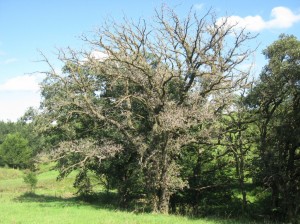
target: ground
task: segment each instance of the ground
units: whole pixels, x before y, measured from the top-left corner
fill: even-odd
[[[82,224],[86,223],[91,224],[127,224],[157,224],[212,224],[218,223],[223,224],[256,223],[252,222],[235,220],[224,220],[211,218],[207,219],[195,219],[187,217],[168,215],[164,215],[148,213],[140,213],[120,211],[108,203],[102,203],[101,200],[92,203],[88,203],[81,200],[75,195],[75,191],[72,185],[75,174],[71,175],[62,181],[56,181],[57,171],[53,170],[50,165],[42,165],[38,172],[38,182],[37,187],[34,193],[29,192],[30,188],[23,181],[24,172],[20,170],[7,168],[0,168],[0,223],[9,223],[13,224],[17,223],[24,224],[41,224],[46,223],[57,224],[61,223],[68,224]],[[106,197],[106,202],[110,199]]]

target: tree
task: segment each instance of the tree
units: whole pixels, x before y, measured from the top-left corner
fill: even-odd
[[[14,122],[7,121],[9,122],[0,121],[0,144],[2,144],[3,143],[5,139],[7,134],[15,133],[16,132],[20,131],[21,127],[20,125]]]
[[[240,70],[239,65],[243,63],[252,52],[243,45],[253,37],[229,24],[226,19],[218,22],[210,11],[202,17],[191,12],[186,19],[181,20],[173,10],[163,7],[160,11],[156,11],[154,25],[141,20],[136,23],[125,19],[124,23],[107,22],[98,32],[95,39],[82,37],[96,52],[77,52],[71,49],[67,51],[60,51],[60,60],[65,64],[61,74],[57,73],[45,57],[51,69],[42,85],[43,103],[43,128],[47,130],[59,130],[63,133],[62,142],[54,153],[59,162],[62,175],[67,174],[74,169],[85,169],[100,164],[103,160],[117,159],[122,168],[120,178],[124,184],[119,193],[126,197],[136,182],[143,182],[143,191],[147,196],[153,211],[168,213],[169,201],[172,194],[186,185],[186,181],[180,177],[180,168],[178,161],[182,148],[190,144],[209,141],[212,134],[216,132],[214,122],[230,104],[232,93],[239,89],[248,73]],[[102,58],[94,56],[101,51]],[[190,129],[197,130],[192,136]]]
[[[248,97],[248,101],[251,106],[251,110],[256,111],[258,116],[258,125],[260,132],[259,151],[260,149],[260,171],[261,181],[271,190],[272,204],[271,209],[275,218],[285,219],[291,221],[296,220],[299,215],[299,203],[300,197],[299,193],[300,175],[299,171],[300,163],[300,131],[299,127],[300,119],[300,63],[300,43],[294,36],[282,35],[263,52],[269,61],[262,72],[258,83]]]
[[[15,123],[11,122],[6,122],[0,121],[0,147],[1,145],[4,141],[7,134],[15,132],[17,128],[16,127]],[[1,155],[0,156],[0,164],[1,166],[5,165],[3,159]]]
[[[224,132],[222,142],[223,144],[229,152],[229,155],[233,157],[235,168],[235,174],[242,197],[242,212],[244,216],[246,213],[248,201],[247,202],[246,179],[249,179],[254,158],[256,145],[256,136],[257,130],[255,127],[254,123],[256,120],[251,113],[249,113],[248,109],[244,101],[246,96],[246,89],[244,89],[241,95],[237,97],[233,105],[234,109],[230,108],[232,109],[224,116],[222,123],[224,127]]]
[[[33,193],[34,193],[38,180],[37,179],[36,173],[33,171],[29,171],[23,178],[24,182],[30,187],[30,192]]]
[[[0,121],[0,144],[2,144],[8,134],[14,134],[18,133],[20,136],[28,141],[29,146],[32,150],[33,151],[32,156],[36,155],[41,149],[43,147],[45,139],[37,133],[34,129],[35,124],[33,122],[37,113],[33,108],[29,108],[21,118],[16,122],[9,122],[11,121],[6,122]]]
[[[28,144],[28,141],[22,137],[19,133],[15,133],[13,134],[8,134],[5,139],[3,143],[0,146],[0,154],[4,163],[11,167],[17,168],[24,168],[28,166],[29,166],[30,159],[31,157],[32,151]]]

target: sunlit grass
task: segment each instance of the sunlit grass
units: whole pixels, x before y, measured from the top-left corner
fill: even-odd
[[[148,213],[142,213],[138,214],[131,212],[121,211],[112,206],[104,206],[101,202],[90,204],[79,200],[74,196],[75,191],[72,186],[76,174],[72,174],[62,181],[56,181],[58,172],[52,169],[50,165],[41,167],[38,173],[38,183],[35,193],[28,193],[28,188],[22,179],[24,175],[22,171],[5,168],[0,168],[0,223],[13,223],[32,224],[36,223],[40,224],[47,223],[52,224],[61,223],[80,224],[84,223],[95,224],[99,224],[103,223],[108,224],[126,223],[139,224],[152,224],[156,223],[163,224],[200,224],[205,223],[209,224],[218,223],[230,224],[237,223],[250,223],[250,222],[230,220],[208,219],[193,219],[186,217],[170,215],[163,215]]]

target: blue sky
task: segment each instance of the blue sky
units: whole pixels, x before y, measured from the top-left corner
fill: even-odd
[[[163,2],[175,10],[181,17],[185,16],[188,10],[192,7],[200,13],[205,13],[211,6],[219,17],[230,16],[233,22],[237,21],[248,28],[252,33],[260,33],[251,47],[260,44],[255,56],[256,64],[255,72],[259,73],[262,66],[266,63],[261,53],[263,49],[277,39],[280,33],[293,34],[300,40],[300,0],[294,0],[254,0],[250,1],[236,0],[164,0],[138,0],[113,0],[107,1],[93,0],[0,0],[0,120],[15,120],[22,115],[29,106],[38,107],[40,99],[38,83],[42,80],[42,75],[38,72],[47,70],[46,65],[37,61],[41,59],[38,50],[44,52],[50,59],[55,60],[56,48],[63,48],[69,46],[77,49],[83,47],[83,43],[78,37],[84,33],[89,34],[103,23],[106,17],[113,17],[116,21],[121,20],[124,15],[130,18],[136,19],[143,17],[150,22],[154,14],[154,8],[159,8]]]

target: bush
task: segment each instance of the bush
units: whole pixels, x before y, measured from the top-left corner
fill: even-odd
[[[32,171],[31,171],[25,175],[24,178],[23,177],[25,183],[30,187],[30,191],[33,192],[34,192],[35,189],[38,181],[37,178],[36,173]]]

